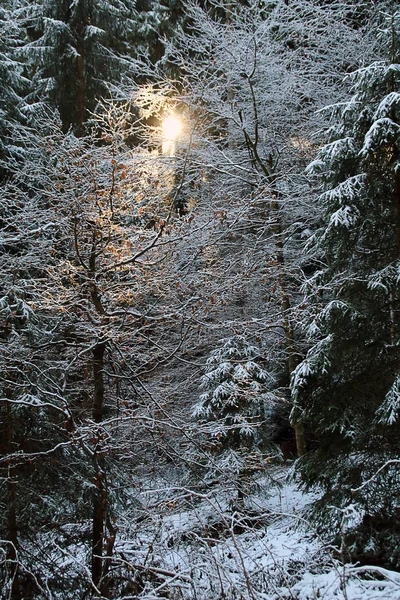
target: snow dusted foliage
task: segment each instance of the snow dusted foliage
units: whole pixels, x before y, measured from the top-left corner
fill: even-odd
[[[313,110],[338,96],[340,73],[357,64],[362,38],[342,17],[353,13],[341,3],[300,0],[274,1],[264,5],[214,2],[210,11],[189,6],[190,34],[183,34],[175,49],[168,42],[166,60],[182,73],[181,80],[146,85],[140,118],[155,117],[147,107],[161,99],[156,117],[172,107],[184,115],[185,140],[174,141],[174,152],[162,155],[160,129],[150,118],[147,150],[131,147],[138,130],[129,129],[131,106],[104,101],[91,123],[85,120],[96,99],[129,66],[132,2],[123,0],[21,0],[30,41],[24,52],[39,97],[59,106],[62,118],[45,118],[18,132],[26,160],[12,163],[0,192],[0,578],[5,598],[45,600],[86,598],[204,600],[262,600],[360,597],[372,587],[375,599],[399,592],[398,577],[383,569],[370,587],[353,571],[330,560],[321,545],[296,529],[305,499],[272,463],[271,414],[278,402],[288,406],[288,382],[305,346],[299,335],[299,255],[315,223],[315,211],[305,199],[307,182],[299,170],[312,145],[310,134],[326,116]],[[396,494],[388,497],[387,488],[398,490],[396,447],[400,385],[397,363],[397,259],[383,261],[390,252],[390,178],[396,180],[398,101],[397,71],[379,61],[373,91],[363,99],[368,69],[355,76],[354,108],[345,106],[342,129],[314,164],[333,182],[321,199],[327,222],[318,240],[319,259],[329,264],[314,280],[324,282],[312,325],[316,343],[296,373],[298,424],[305,418],[325,443],[341,449],[341,461],[325,456],[317,474],[336,494],[341,531],[348,533],[364,520],[363,545],[373,547],[368,532],[380,517],[383,532],[398,508]],[[213,348],[202,381],[202,394],[193,414],[198,423],[188,423],[193,391],[206,349]],[[198,472],[192,489],[181,487],[195,461],[206,475],[204,488]],[[351,486],[353,504],[341,507],[339,493]],[[363,105],[371,107],[362,130],[355,124]],[[380,357],[377,347],[390,358],[358,371],[357,366]],[[5,63],[15,75],[23,67],[7,52]],[[265,491],[274,476],[280,481],[270,498]],[[333,405],[343,384],[347,401]],[[390,75],[384,93],[380,87],[385,67]],[[158,70],[138,74],[154,82]],[[154,4],[153,23],[165,11]],[[356,390],[364,385],[362,401],[356,406]],[[373,235],[366,236],[370,219],[377,224]],[[325,416],[328,395],[335,410]],[[354,252],[349,278],[348,247]],[[350,319],[337,328],[338,314]],[[353,301],[360,286],[363,301]],[[20,5],[9,0],[4,11]],[[376,403],[381,383],[388,384]],[[349,429],[345,410],[354,418]],[[340,253],[340,271],[333,263]],[[374,443],[383,451],[373,454]]]
[[[0,301],[0,501],[2,508],[0,515],[0,536],[2,540],[0,555],[0,577],[4,597],[19,597],[16,592],[29,588],[33,589],[36,597],[40,597],[40,582],[37,587],[33,582],[57,578],[58,567],[43,555],[43,548],[33,532],[46,529],[48,523],[67,522],[73,519],[72,515],[89,516],[83,504],[81,460],[78,452],[74,451],[68,442],[68,434],[64,424],[68,418],[61,391],[62,372],[66,365],[61,363],[56,350],[43,352],[43,346],[57,343],[49,320],[43,319],[32,308],[32,300],[25,297],[23,286],[17,285],[7,291]],[[71,539],[69,533],[65,530],[66,538]],[[58,575],[61,590],[63,585]]]
[[[139,462],[142,471],[159,449],[154,440],[154,425],[165,406],[160,400],[156,414],[151,393],[138,393],[138,379],[143,372],[151,372],[179,349],[181,342],[170,333],[176,323],[181,324],[184,310],[176,291],[176,273],[172,255],[174,234],[164,221],[145,228],[139,224],[134,211],[135,193],[148,184],[136,167],[136,152],[127,146],[119,128],[121,106],[105,106],[89,135],[77,137],[71,130],[65,134],[56,118],[38,122],[41,137],[26,137],[27,158],[0,189],[2,295],[0,321],[4,326],[0,357],[0,424],[2,435],[0,445],[0,501],[14,512],[0,511],[0,538],[6,540],[2,569],[10,588],[12,580],[23,590],[34,587],[34,598],[75,597],[96,584],[106,591],[113,577],[109,573],[117,531],[115,508],[129,486],[126,477]],[[33,335],[24,320],[30,306],[38,318]],[[10,319],[23,320],[24,330],[17,335],[8,325]],[[151,423],[149,436],[143,431],[143,423]],[[18,547],[18,568],[11,550]],[[189,296],[184,295],[184,309],[188,308]],[[43,547],[52,549],[43,557]],[[28,512],[29,503],[37,509]],[[158,334],[163,326],[168,333]]]
[[[201,432],[207,439],[207,452],[214,458],[209,469],[212,478],[218,477],[218,473],[236,477],[239,487],[243,484],[245,476],[264,469],[268,457],[264,452],[271,447],[265,434],[267,414],[271,409],[267,386],[270,377],[263,367],[259,349],[251,345],[242,335],[222,340],[222,345],[213,351],[207,361],[207,369],[202,378],[201,385],[203,392],[193,411],[193,415],[201,427]]]
[[[211,2],[208,9],[194,2],[187,2],[186,9],[191,24],[186,31],[179,29],[174,40],[166,40],[165,62],[180,72],[179,81],[172,81],[162,62],[155,69],[142,70],[153,83],[136,90],[135,99],[144,118],[163,119],[163,112],[173,109],[184,119],[184,127],[171,168],[176,168],[177,210],[180,214],[191,211],[195,220],[203,212],[206,218],[222,224],[221,234],[205,244],[214,253],[213,268],[214,277],[208,277],[207,288],[212,287],[209,297],[220,299],[230,287],[237,301],[241,302],[242,314],[236,309],[237,332],[251,327],[251,334],[264,340],[276,372],[276,392],[288,398],[289,376],[306,346],[299,330],[298,307],[300,282],[305,278],[301,262],[302,250],[318,218],[311,202],[305,202],[309,189],[303,173],[306,159],[310,158],[316,132],[326,117],[315,110],[340,98],[342,73],[357,66],[369,47],[360,30],[350,26],[348,17],[356,12],[356,7],[312,1],[296,0],[292,2],[251,3]],[[160,145],[159,128],[148,127],[148,142],[150,149]],[[301,423],[293,423],[298,426],[298,453],[303,452],[305,445],[301,440]],[[203,243],[195,256],[206,252]]]
[[[380,567],[351,565],[332,558],[326,546],[303,517],[304,508],[314,499],[311,495],[301,493],[293,482],[287,483],[285,469],[272,468],[273,484],[268,477],[262,476],[258,479],[259,487],[238,510],[232,511],[233,494],[216,487],[207,493],[172,487],[173,477],[168,477],[169,487],[160,490],[160,478],[140,494],[142,506],[131,504],[125,507],[125,517],[120,538],[117,543],[114,568],[117,578],[127,564],[131,567],[129,577],[121,577],[118,587],[113,588],[112,600],[155,600],[165,598],[180,600],[324,600],[400,600],[400,574]],[[344,523],[350,520],[352,515],[350,510],[343,518]]]
[[[309,325],[314,345],[293,373],[292,384],[295,406],[293,414],[299,414],[319,438],[318,449],[303,460],[302,468],[307,484],[321,484],[326,492],[324,500],[340,508],[354,502],[363,516],[358,548],[354,537],[354,552],[381,553],[382,559],[400,566],[400,541],[391,526],[399,513],[400,474],[396,466],[379,469],[389,461],[399,457],[400,410],[399,389],[400,295],[399,291],[400,247],[400,12],[382,15],[380,29],[388,59],[374,62],[350,75],[354,96],[334,109],[335,123],[328,132],[328,144],[321,149],[307,171],[326,187],[319,201],[324,214],[324,225],[314,238],[314,250],[324,266],[309,282],[309,297],[315,301],[314,313]],[[385,532],[379,539],[377,529]]]

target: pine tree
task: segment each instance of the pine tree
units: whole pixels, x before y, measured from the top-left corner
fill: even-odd
[[[26,119],[24,112],[25,102],[25,96],[29,89],[29,82],[25,75],[25,66],[19,56],[19,51],[24,42],[24,33],[18,2],[6,2],[0,9],[0,141],[0,181],[7,172],[7,161],[12,157],[17,157],[23,152],[16,142],[18,128],[22,126]]]
[[[248,486],[248,476],[265,469],[266,452],[272,448],[266,435],[266,413],[271,408],[268,404],[267,384],[270,377],[263,367],[259,349],[253,346],[241,335],[222,340],[222,345],[213,351],[207,361],[207,370],[201,381],[201,387],[204,391],[193,411],[193,416],[198,419],[202,433],[206,435],[208,450],[211,460],[208,473],[213,477],[223,475],[236,478],[239,496],[243,494],[243,486]]]
[[[83,134],[83,125],[101,97],[110,95],[110,86],[119,82],[132,65],[132,47],[135,39],[136,21],[132,2],[125,0],[78,0],[74,2],[67,0],[44,0],[28,12],[27,22],[32,41],[26,45],[25,52],[33,67],[35,91],[38,97],[52,103],[59,111],[63,125],[66,131],[71,125],[78,134]]]
[[[363,518],[359,542],[377,554],[376,544],[381,545],[380,551],[388,562],[400,565],[400,540],[394,541],[395,552],[389,557],[391,527],[399,513],[399,481],[395,463],[387,462],[399,457],[400,401],[400,292],[399,287],[400,243],[400,12],[385,16],[382,37],[388,60],[376,62],[352,74],[354,94],[350,101],[335,107],[337,122],[328,132],[328,141],[309,168],[324,184],[325,190],[320,199],[324,215],[324,225],[316,237],[314,249],[324,266],[309,282],[310,296],[316,303],[310,327],[315,341],[305,360],[297,367],[292,380],[295,403],[294,418],[302,418],[318,437],[318,447],[300,462],[300,467],[307,485],[319,484],[325,491],[323,503],[343,508],[352,503],[357,505]],[[381,529],[381,537],[377,540],[377,529]]]

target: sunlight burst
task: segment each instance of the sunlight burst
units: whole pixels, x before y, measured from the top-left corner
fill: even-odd
[[[162,130],[163,138],[168,141],[173,141],[178,138],[182,131],[182,120],[173,113],[170,113],[164,120],[162,124]]]

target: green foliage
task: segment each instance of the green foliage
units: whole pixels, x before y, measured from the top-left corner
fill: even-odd
[[[0,439],[0,538],[15,546],[20,560],[20,571],[19,582],[23,589],[36,589],[35,577],[42,582],[44,578],[57,579],[48,555],[43,552],[42,537],[58,528],[64,540],[73,541],[67,526],[73,521],[88,518],[87,502],[82,501],[85,493],[82,456],[78,449],[71,445],[66,412],[61,391],[64,365],[59,359],[56,352],[47,351],[44,357],[41,348],[53,341],[48,322],[39,318],[25,298],[22,289],[11,289],[0,300]],[[2,561],[0,571],[4,584],[8,584],[8,563]],[[13,559],[10,551],[7,559]]]

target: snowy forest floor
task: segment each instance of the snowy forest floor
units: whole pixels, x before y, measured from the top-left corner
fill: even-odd
[[[304,510],[313,500],[312,496],[302,493],[295,483],[287,479],[287,471],[280,469],[274,475],[274,480],[259,480],[257,489],[241,508],[235,499],[234,490],[218,489],[206,494],[183,488],[167,488],[161,479],[153,481],[153,488],[141,488],[131,506],[124,510],[125,527],[121,529],[115,550],[122,564],[134,573],[134,582],[127,583],[120,598],[142,598],[146,600],[165,598],[184,600],[310,600],[314,599],[335,600],[400,600],[400,574],[380,567],[343,563],[338,559],[340,552],[317,536],[304,517]]]

